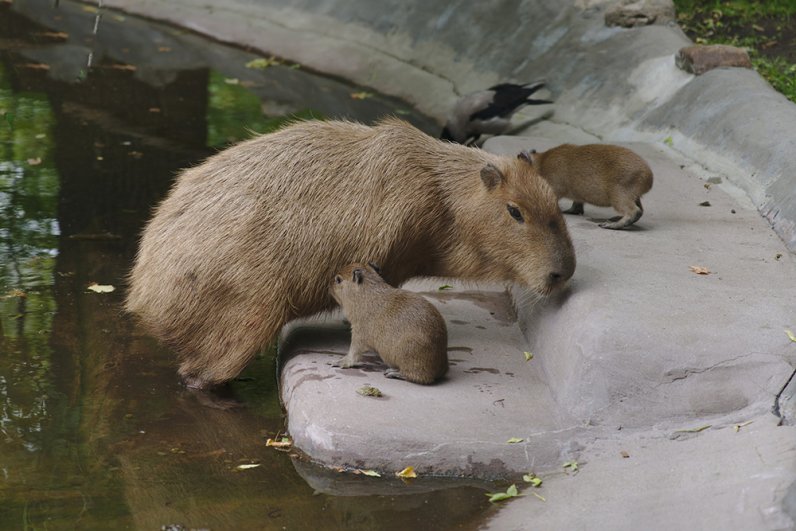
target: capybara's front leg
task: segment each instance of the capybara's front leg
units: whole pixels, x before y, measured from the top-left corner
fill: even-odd
[[[333,364],[334,367],[349,368],[358,366],[362,360],[363,354],[368,351],[367,345],[362,343],[356,335],[352,333],[352,338],[350,348],[348,354]]]
[[[582,215],[584,212],[584,203],[582,202],[573,201],[572,205],[569,209],[561,211],[565,214]]]

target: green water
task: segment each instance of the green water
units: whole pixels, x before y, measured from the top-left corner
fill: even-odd
[[[0,529],[159,529],[165,525],[217,529],[442,529],[471,527],[489,510],[482,490],[445,482],[430,490],[383,480],[353,477],[327,480],[334,487],[318,493],[301,476],[318,472],[289,454],[265,447],[265,440],[284,429],[272,353],[262,354],[225,393],[243,407],[223,409],[178,384],[173,353],[147,336],[121,309],[126,279],[140,232],[154,206],[164,196],[178,170],[255,131],[265,132],[295,117],[346,116],[364,121],[397,112],[406,116],[406,105],[377,95],[358,101],[349,94],[363,90],[282,64],[259,71],[244,66],[257,55],[207,42],[177,29],[158,26],[111,11],[104,11],[99,33],[91,31],[97,13],[76,3],[43,1],[0,4]],[[112,293],[94,293],[87,288],[95,283],[116,288]],[[408,115],[417,125],[431,129],[434,124],[419,115]],[[260,466],[240,472],[236,466],[252,463]]]

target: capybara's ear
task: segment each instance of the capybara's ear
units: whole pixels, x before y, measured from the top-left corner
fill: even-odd
[[[491,190],[501,183],[503,181],[504,177],[498,168],[491,164],[487,164],[487,165],[483,167],[480,173],[481,178],[483,182],[487,189]]]
[[[532,149],[531,152],[531,154],[536,154],[537,152],[537,150],[536,149]]]
[[[368,261],[367,263],[374,271],[380,275],[381,275],[382,272],[380,266],[373,262]]]
[[[335,278],[335,283],[337,284],[341,284],[343,280],[341,276],[340,275],[336,275]]]
[[[359,268],[357,268],[353,270],[352,277],[353,281],[357,284],[361,284],[363,280],[363,270]]]
[[[522,150],[517,156],[517,158],[526,162],[532,165],[533,165],[533,161],[532,156],[530,152],[526,150]],[[533,152],[535,153],[535,149]]]

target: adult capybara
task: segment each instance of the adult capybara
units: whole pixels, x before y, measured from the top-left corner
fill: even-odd
[[[564,213],[583,214],[583,204],[588,203],[598,206],[610,206],[620,213],[620,217],[601,223],[601,227],[611,229],[621,229],[635,223],[643,213],[640,197],[651,189],[653,182],[653,174],[648,164],[639,155],[628,149],[620,146],[604,144],[579,145],[564,144],[543,152],[533,152],[523,155],[530,159],[537,170],[551,185],[557,196],[572,199],[574,204]]]
[[[183,172],[143,232],[136,262],[131,273],[127,305],[155,335],[175,349],[181,357],[180,374],[189,386],[201,387],[226,381],[237,375],[257,351],[274,340],[285,322],[331,308],[334,302],[328,288],[329,280],[345,264],[372,260],[385,267],[385,280],[395,286],[414,276],[439,276],[522,283],[543,294],[560,287],[574,272],[576,257],[553,191],[527,161],[436,140],[398,119],[388,119],[373,127],[342,121],[306,121],[240,143]]]
[[[353,263],[346,266],[335,276],[331,289],[332,296],[341,307],[344,315],[351,324],[351,341],[349,353],[335,364],[343,368],[356,367],[366,352],[374,350],[389,367],[385,372],[385,377],[401,379],[420,384],[430,384],[445,375],[448,369],[447,344],[447,329],[444,319],[436,308],[419,294],[392,287],[383,280],[378,269],[372,264]]]

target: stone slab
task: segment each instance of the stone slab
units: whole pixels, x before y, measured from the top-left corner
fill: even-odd
[[[450,371],[443,381],[429,387],[384,378],[382,364],[362,369],[339,369],[330,365],[347,351],[349,336],[338,314],[294,323],[284,332],[280,350],[284,362],[281,377],[282,398],[288,413],[288,429],[296,446],[312,459],[327,466],[374,469],[390,474],[411,465],[422,475],[450,476],[492,479],[515,475],[538,463],[557,463],[568,431],[574,429],[572,419],[558,411],[540,364],[525,360],[525,340],[519,328],[509,294],[504,290],[471,291],[455,281],[445,281],[454,287],[441,293],[437,288],[443,281],[412,281],[407,287],[421,293],[440,310],[448,325]],[[381,398],[361,397],[355,390],[365,385],[375,386],[385,395]],[[525,439],[523,443],[507,444],[512,437]]]

